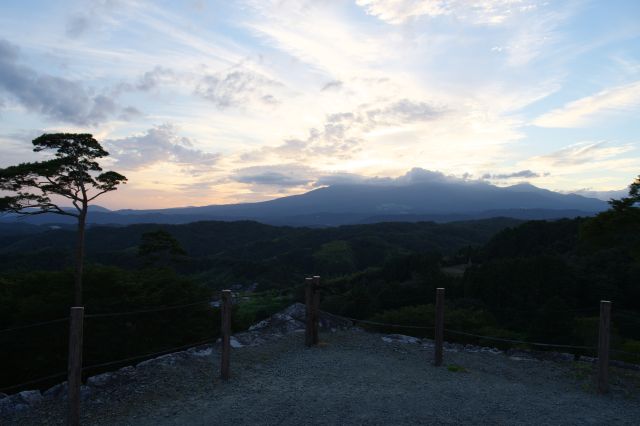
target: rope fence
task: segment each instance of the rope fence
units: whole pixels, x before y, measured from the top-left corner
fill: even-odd
[[[69,320],[68,316],[64,318],[56,319],[52,320],[35,323],[22,326],[13,327],[0,330],[0,333],[6,333],[16,331],[44,326],[51,324],[63,322],[65,322]]]
[[[449,333],[459,335],[478,338],[485,340],[495,341],[518,344],[522,344],[540,347],[559,348],[570,349],[591,350],[598,349],[593,346],[584,346],[561,344],[544,343],[534,342],[503,338],[492,336],[481,335],[455,330],[448,329],[444,328],[445,333]]]
[[[164,312],[188,308],[198,306],[211,306],[212,303],[219,302],[222,309],[224,301],[224,293],[220,292],[215,296],[208,300],[189,303],[165,306],[155,308],[129,311],[110,312],[91,314],[84,314],[82,318],[89,319],[100,319],[151,313]],[[174,352],[183,350],[214,342],[217,338],[207,338],[207,339],[196,341],[188,344],[172,347],[155,352],[142,354],[111,361],[81,367],[82,372],[99,369],[143,359],[148,359]],[[26,386],[38,384],[66,376],[69,371],[64,371],[1,388],[0,391],[4,393],[23,388]],[[0,330],[0,333],[5,333],[44,326],[56,323],[69,322],[70,317],[62,318],[14,327]],[[233,299],[229,296],[228,301],[229,306],[232,304],[237,305],[241,304],[240,299]]]
[[[83,372],[107,367],[143,359],[149,359],[175,352],[184,350],[210,343],[214,342],[216,338],[211,338],[187,344],[166,349],[161,351],[134,356],[113,361],[89,365],[82,368]],[[1,387],[0,392],[5,393],[14,389],[18,389],[28,385],[40,383],[57,378],[66,376],[68,372],[64,371],[36,379],[2,388]]]
[[[109,313],[87,314],[83,317],[88,318],[105,318],[121,316],[125,316],[141,314],[159,312],[181,309],[189,307],[204,305],[210,305],[213,301],[201,301],[192,303],[177,305],[161,307],[149,309],[133,311],[115,312]]]
[[[220,337],[222,342],[220,351],[221,379],[226,380],[230,379],[231,325],[232,306],[234,299],[230,290],[225,290],[220,293],[221,298],[139,310],[85,314],[83,307],[72,307],[70,317],[58,319],[4,329],[0,333],[5,333],[45,326],[56,323],[69,322],[70,338],[68,371],[56,373],[3,388],[0,392],[7,392],[67,376],[69,385],[70,418],[79,418],[80,402],[79,393],[82,373],[112,367],[139,360],[152,358],[214,342],[216,338],[210,337],[185,344],[156,351],[88,365],[82,365],[84,319],[112,318],[135,315],[171,311],[206,305],[210,306],[213,302],[218,301],[221,315]],[[352,318],[320,310],[320,277],[315,276],[305,279],[305,300],[306,308],[305,345],[310,347],[319,344],[318,330],[321,314],[354,324],[400,329],[410,329],[434,332],[434,366],[442,365],[444,338],[445,334],[505,343],[543,348],[565,349],[596,352],[598,391],[605,394],[608,390],[609,353],[640,357],[638,353],[610,348],[611,310],[611,301],[600,301],[598,339],[598,346],[575,345],[530,341],[472,333],[467,331],[445,328],[445,305],[443,288],[436,289],[436,297],[434,326],[390,323]],[[594,311],[595,309],[580,308],[554,312],[561,313]],[[235,299],[236,304],[242,299]]]
[[[386,323],[378,322],[347,317],[335,314],[325,311],[321,310],[320,313],[342,320],[349,321],[353,323],[360,323],[370,325],[380,326],[392,328],[405,328],[427,330],[432,330],[435,328],[432,326],[425,326],[407,325]]]

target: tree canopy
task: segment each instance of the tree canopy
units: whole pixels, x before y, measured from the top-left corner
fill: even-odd
[[[0,190],[13,193],[0,198],[0,212],[7,212],[23,215],[31,215],[51,213],[77,217],[78,226],[76,250],[75,306],[82,306],[82,278],[84,255],[84,242],[85,226],[89,203],[101,195],[117,189],[118,185],[127,181],[126,177],[114,171],[104,172],[96,160],[110,155],[91,134],[56,133],[58,134],[45,134],[33,140],[34,152],[54,151],[53,158],[43,161],[17,164],[0,170]],[[53,197],[69,200],[76,210],[63,207]]]
[[[0,169],[0,190],[14,193],[0,198],[0,211],[26,215],[52,213],[79,217],[86,213],[87,205],[101,195],[116,189],[119,184],[126,182],[126,177],[114,171],[104,172],[96,160],[109,155],[91,134],[57,133],[59,134],[45,134],[33,140],[34,152],[55,151],[54,158],[38,162],[28,162]],[[71,202],[75,210],[65,209],[52,199],[53,196],[63,197]]]

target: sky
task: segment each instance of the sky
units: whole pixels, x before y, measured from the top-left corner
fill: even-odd
[[[624,189],[640,172],[640,1],[634,0],[240,0],[236,1],[66,0],[2,0],[0,7],[0,167],[44,158],[31,150],[31,140],[44,133],[67,132],[92,133],[111,154],[100,164],[128,176],[128,185],[99,199],[98,204],[111,208],[156,208],[258,201],[306,192],[325,185],[411,178],[423,169],[464,180],[483,180],[502,186],[525,182],[556,191],[589,194]]]

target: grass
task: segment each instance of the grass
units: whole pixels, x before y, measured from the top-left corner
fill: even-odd
[[[455,364],[450,364],[447,366],[447,370],[451,372],[467,372],[467,370],[463,367],[459,365]]]

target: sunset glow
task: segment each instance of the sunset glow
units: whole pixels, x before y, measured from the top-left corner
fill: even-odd
[[[323,185],[402,175],[415,166],[467,179],[484,179],[503,186],[524,181],[559,192],[621,190],[640,172],[640,2],[500,0],[468,1],[457,0],[255,1],[34,1],[7,0],[0,7],[0,167],[41,158],[31,151],[30,141],[44,132],[92,132],[112,155],[104,165],[129,177],[129,184],[99,202],[108,208],[153,208],[257,201],[305,192]]]

